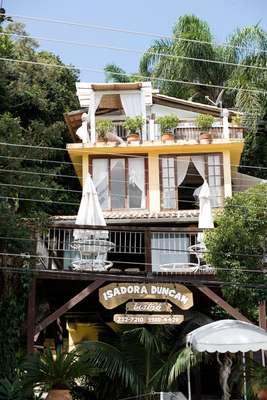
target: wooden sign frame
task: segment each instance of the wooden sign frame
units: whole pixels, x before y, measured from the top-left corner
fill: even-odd
[[[172,311],[172,304],[171,304],[167,302],[158,302],[154,301],[150,302],[142,301],[144,302],[139,302],[131,301],[133,302],[128,302],[126,305],[126,311],[129,312],[152,312],[159,313],[157,312],[166,313],[171,313]]]
[[[182,315],[164,314],[130,314],[126,313],[128,314],[115,314],[113,317],[114,322],[118,324],[141,325],[147,324],[160,325],[167,325],[165,324],[177,325],[181,324],[184,320],[184,316]]]
[[[99,301],[105,308],[110,309],[115,308],[129,300],[141,299],[146,300],[148,299],[169,301],[183,310],[187,310],[193,306],[193,294],[186,286],[175,283],[149,283],[145,284],[135,283],[111,283],[99,289]]]

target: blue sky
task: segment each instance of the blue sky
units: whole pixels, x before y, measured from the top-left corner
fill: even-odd
[[[3,5],[8,13],[29,16],[37,16],[45,18],[62,19],[86,24],[105,25],[129,30],[142,31],[169,35],[177,18],[185,14],[194,14],[208,22],[216,41],[224,41],[236,28],[254,24],[260,22],[262,27],[267,29],[267,0],[222,0],[218,1],[212,0],[136,0],[132,1],[122,0],[78,0],[74,1],[68,0],[4,0]],[[108,32],[92,29],[87,29],[48,23],[27,21],[27,30],[32,35],[83,42],[109,45],[119,47],[125,47],[143,51],[149,46],[153,38]],[[107,62],[116,62],[128,72],[134,72],[138,66],[139,55],[135,54],[118,52],[102,49],[89,48],[64,44],[59,44],[44,41],[40,42],[42,49],[50,50],[59,55],[65,63],[71,63],[77,66],[102,69]],[[104,74],[81,71],[81,81],[100,82],[104,80]]]

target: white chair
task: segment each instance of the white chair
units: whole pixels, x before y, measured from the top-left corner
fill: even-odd
[[[211,272],[215,270],[209,265],[203,263],[204,258],[204,254],[206,250],[204,243],[199,243],[188,247],[187,249],[191,255],[193,255],[197,258],[197,262],[195,263],[172,263],[164,264],[160,265],[160,270],[164,272],[185,272],[183,273],[192,272]]]
[[[113,263],[107,260],[107,253],[116,246],[115,244],[109,241],[101,239],[83,239],[79,240],[75,240],[71,246],[74,250],[78,250],[80,254],[80,259],[76,260],[72,262],[72,268],[77,271],[106,271],[112,267]]]

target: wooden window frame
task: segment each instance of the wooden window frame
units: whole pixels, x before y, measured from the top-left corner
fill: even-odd
[[[223,153],[221,152],[215,152],[213,153],[196,153],[174,154],[168,154],[160,155],[159,158],[159,170],[160,180],[159,178],[160,186],[160,207],[162,211],[170,210],[171,211],[175,211],[179,210],[179,201],[178,186],[176,186],[176,208],[164,208],[163,205],[163,179],[162,162],[161,162],[163,158],[167,158],[172,157],[177,161],[177,157],[188,156],[196,156],[194,155],[200,156],[198,155],[204,156],[205,164],[205,177],[209,182],[208,163],[208,156],[211,155],[219,155],[220,159],[221,184],[221,187],[223,187],[223,194],[224,192],[224,181],[223,158]],[[174,162],[175,181],[177,182],[177,162]]]
[[[119,156],[121,155],[108,155],[110,156],[96,155],[90,156],[89,161],[89,172],[93,177],[93,159],[104,159],[108,161],[108,200],[109,208],[102,209],[105,211],[113,211],[132,210],[136,211],[141,210],[148,210],[149,201],[148,180],[148,154],[132,154],[128,156],[126,155]],[[129,190],[128,192],[129,181],[128,170],[129,172],[128,163],[128,158],[134,158],[136,155],[136,158],[142,158],[143,156],[144,162],[144,188],[145,192],[146,200],[145,208],[129,208]],[[124,208],[112,208],[111,205],[111,159],[125,159],[125,183],[124,181],[125,189]]]

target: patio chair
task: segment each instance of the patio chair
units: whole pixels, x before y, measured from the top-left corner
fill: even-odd
[[[101,239],[80,239],[74,241],[71,247],[79,252],[80,258],[72,262],[72,268],[76,271],[106,271],[112,267],[113,263],[107,260],[107,253],[116,246],[115,244],[109,241]]]
[[[193,255],[196,257],[197,261],[196,263],[188,262],[190,263],[168,263],[160,265],[160,270],[163,272],[211,272],[215,269],[209,265],[205,264],[203,264],[204,258],[204,254],[206,250],[206,248],[204,244],[203,243],[199,243],[188,247],[189,254]]]

